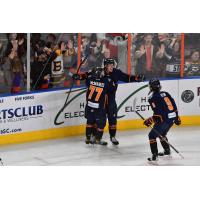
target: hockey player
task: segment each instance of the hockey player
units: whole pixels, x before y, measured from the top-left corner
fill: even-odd
[[[86,81],[87,90],[86,95],[86,101],[85,116],[87,120],[86,133],[86,144],[90,144],[88,143],[94,144],[94,143],[102,145],[107,145],[107,142],[103,141],[102,139],[104,128],[106,124],[106,109],[105,111],[107,100],[107,94],[113,90],[113,87],[110,81],[107,77],[103,75],[103,69],[101,68],[96,68],[89,72],[82,75],[76,74],[73,75],[73,79],[77,80],[81,80],[85,79]],[[97,128],[97,132],[96,132],[95,136],[96,142],[92,136],[93,133],[95,128]]]
[[[176,125],[180,125],[181,123],[176,104],[174,100],[170,95],[169,93],[162,91],[161,92],[161,87],[160,82],[158,79],[154,78],[149,81],[150,94],[152,91],[152,94],[149,98],[149,103],[153,111],[153,116],[145,120],[144,123],[147,127],[152,125],[154,122],[154,125],[152,129],[149,134],[149,140],[152,157],[147,159],[149,160],[147,161],[157,161],[157,157],[159,156],[170,155],[170,148],[169,144],[165,141],[162,139],[168,140],[166,135],[175,122]],[[163,153],[158,153],[157,142],[156,138],[159,137],[158,132],[163,137],[159,138],[164,151]]]
[[[118,85],[118,81],[127,82],[125,83],[134,82],[140,82],[144,81],[145,78],[144,75],[129,75],[124,73],[120,70],[116,68],[117,64],[115,60],[111,58],[107,58],[109,59],[105,59],[103,64],[104,66],[104,70],[107,77],[112,80],[114,86],[114,90],[108,94],[108,105],[106,110],[109,124],[109,129],[110,139],[112,143],[112,144],[117,145],[119,144],[118,140],[115,138],[116,134],[117,116],[117,110],[116,97],[116,93]]]

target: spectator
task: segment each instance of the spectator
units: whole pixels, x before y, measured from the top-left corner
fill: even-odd
[[[191,54],[193,50],[198,49],[200,49],[200,34],[198,33],[199,34],[195,33],[188,33],[183,35],[185,35],[185,46],[184,53],[186,61],[188,59],[190,59]]]
[[[156,69],[156,58],[159,57],[160,59],[159,51],[157,50],[159,50],[157,46],[153,45],[152,40],[153,42],[153,35],[151,34],[145,34],[145,36],[142,44],[140,45],[136,48],[135,57],[137,60],[136,73],[139,74],[146,74],[144,75],[148,78],[154,77],[155,75],[154,73]]]
[[[166,67],[166,76],[171,77],[180,77],[180,69],[181,57],[180,53],[181,55],[180,46],[180,40],[179,42],[178,40],[174,42],[173,47],[172,45],[169,49],[168,47],[168,54],[167,52],[168,59]]]
[[[198,50],[193,50],[191,53],[190,58],[186,61],[186,65],[187,69],[186,74],[188,76],[200,76],[200,54]]]
[[[135,67],[137,64],[137,59],[135,59],[135,53],[137,45],[136,42],[137,44],[138,34],[136,33],[132,34],[131,35],[131,44],[132,42],[131,51],[131,63],[132,69],[131,70],[132,74],[136,74]]]
[[[23,64],[24,64],[22,58],[25,54],[26,45],[24,41],[25,41],[25,38],[16,34],[17,33],[11,33],[13,34],[8,34],[8,40],[9,38],[5,55],[7,58],[7,62],[10,66],[11,72],[12,85],[11,86],[11,93],[16,93],[21,91],[21,87],[23,78],[23,69],[24,71]]]
[[[68,40],[70,41],[67,41],[66,47],[66,51],[64,53],[63,57],[64,61],[64,65],[67,66],[72,67],[70,66],[74,66],[74,63],[78,63],[76,61],[75,54],[76,56],[76,52],[74,46],[74,42],[72,40]]]
[[[53,49],[55,47],[56,43],[56,36],[53,34],[51,33],[46,36],[46,40],[45,40],[47,45],[47,43],[51,44],[51,47],[49,47]]]
[[[127,63],[128,57],[127,59],[128,47],[127,49],[128,45],[128,36],[127,33],[124,37],[120,37],[118,36],[117,44],[118,50],[118,68],[122,70],[125,73],[127,73]]]
[[[46,67],[47,57],[47,56],[45,52],[41,51],[37,53],[37,57],[31,65],[31,74],[30,72],[32,82],[31,83],[32,88],[34,88],[36,90],[41,89],[45,89],[49,88],[49,82],[50,78],[51,70],[48,64]]]
[[[64,71],[63,59],[63,55],[66,51],[66,43],[63,41],[61,41],[60,43],[59,41],[58,48],[54,50],[56,51],[52,51],[52,49],[50,49],[50,54],[52,62],[51,63],[51,83],[53,87],[63,87],[64,85],[65,76]]]
[[[165,77],[166,75],[166,66],[168,63],[179,62],[180,58],[180,52],[178,38],[177,36],[171,35],[171,38],[170,35],[167,33],[159,33],[158,36],[157,44],[159,45],[159,50],[157,53],[157,66],[155,75],[161,77]]]
[[[33,62],[35,58],[36,60],[37,58],[37,53],[38,51],[43,49],[45,46],[45,41],[41,39],[41,34],[39,33],[34,33],[32,34],[31,35],[31,62]]]
[[[3,63],[3,58],[2,54],[3,48],[3,44],[4,43],[0,42],[0,84],[3,84],[5,81],[4,73],[2,65]]]
[[[67,42],[66,46],[66,50],[63,55],[63,61],[64,69],[65,69],[67,73],[65,73],[65,78],[64,85],[62,86],[69,87],[71,83],[71,71],[75,70],[77,67],[77,54],[76,50],[74,46],[74,41],[70,39]]]
[[[121,38],[121,37],[117,35],[113,34],[115,35],[111,34],[106,34],[106,40],[104,42],[106,46],[106,49],[107,47],[110,51],[110,56],[118,62],[118,50],[117,41],[120,40],[124,40],[119,38]]]

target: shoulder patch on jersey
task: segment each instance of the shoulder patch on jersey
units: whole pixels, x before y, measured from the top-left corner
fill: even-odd
[[[162,97],[166,97],[166,95],[167,97],[166,92],[160,92],[160,96]]]

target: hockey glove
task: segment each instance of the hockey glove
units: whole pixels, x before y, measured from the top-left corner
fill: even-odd
[[[139,75],[135,75],[135,81],[137,82],[141,82],[145,81],[145,76],[140,74]]]
[[[80,80],[81,78],[79,74],[73,74],[72,77],[73,80]]]
[[[148,127],[152,125],[154,122],[153,117],[151,117],[149,118],[144,121],[144,125]]]
[[[158,115],[154,115],[153,118],[153,120],[155,124],[159,124],[162,123],[163,119],[162,121],[162,116]]]
[[[181,126],[181,120],[179,116],[177,116],[174,122],[175,124],[179,126],[180,124]]]

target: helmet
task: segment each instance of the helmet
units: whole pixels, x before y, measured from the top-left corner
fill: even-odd
[[[103,69],[100,67],[96,67],[98,68],[93,68],[91,72],[91,77],[95,79],[99,79],[102,78],[103,74]]]
[[[105,59],[103,63],[104,67],[106,67],[106,65],[111,64],[113,64],[115,68],[117,66],[117,62],[113,59],[112,58],[108,58],[106,59]]]
[[[160,82],[159,79],[155,78],[151,78],[153,79],[150,79],[149,84],[150,92],[159,92],[161,88]]]

